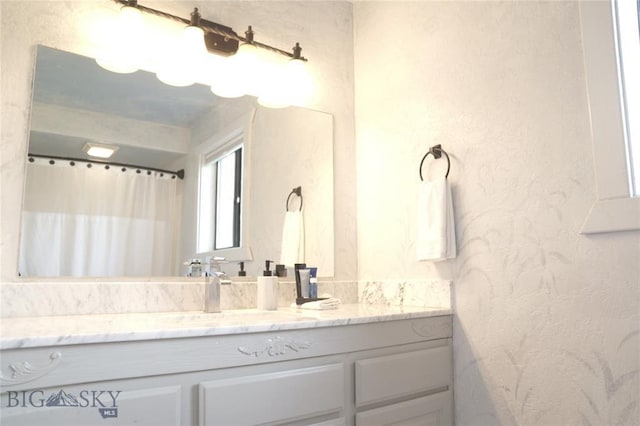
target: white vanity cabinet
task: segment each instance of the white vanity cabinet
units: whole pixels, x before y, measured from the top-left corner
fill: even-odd
[[[443,315],[358,324],[207,336],[9,349],[1,351],[1,422],[2,426],[25,425],[224,425],[315,425],[319,426],[358,425],[452,425],[452,372],[451,315]]]

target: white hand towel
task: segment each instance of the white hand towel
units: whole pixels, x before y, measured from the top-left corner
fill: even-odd
[[[418,261],[440,261],[456,257],[455,227],[451,191],[447,179],[443,178],[429,182],[421,182],[418,195],[417,234],[416,244]]]
[[[284,220],[281,251],[281,256],[280,263],[285,265],[288,267],[293,267],[297,263],[304,263],[305,252],[304,251],[305,242],[304,235],[304,223],[302,211],[287,211]]]

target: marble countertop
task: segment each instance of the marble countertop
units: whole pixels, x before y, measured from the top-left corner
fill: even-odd
[[[181,312],[116,314],[10,318],[0,318],[0,349],[10,349],[49,346],[114,342],[225,335],[273,331],[327,327],[447,315],[451,315],[452,311],[448,308],[402,307],[359,304],[343,304],[338,309],[317,311],[292,307],[282,307],[275,311],[261,311],[253,309],[229,310],[218,313],[204,313],[199,311]]]

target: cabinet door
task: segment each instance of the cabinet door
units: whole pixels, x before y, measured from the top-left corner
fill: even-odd
[[[356,426],[451,426],[452,424],[452,400],[450,391],[448,391],[424,397],[358,413],[356,416]]]
[[[2,396],[2,426],[33,425],[75,425],[84,426],[101,425],[142,425],[155,426],[180,424],[180,412],[182,392],[180,386],[154,387],[124,390],[107,383],[78,385],[61,388],[53,388],[22,391],[7,391]]]
[[[452,357],[451,348],[448,340],[444,340],[441,345],[427,349],[356,361],[355,365],[356,377],[356,406],[361,407],[396,400],[410,398],[415,395],[447,390],[451,387],[452,373]]]
[[[200,403],[200,425],[236,425],[275,424],[279,423],[299,421],[341,412],[344,406],[344,371],[343,364],[331,364],[322,366],[281,371],[270,373],[249,375],[210,381],[201,383],[199,387]]]

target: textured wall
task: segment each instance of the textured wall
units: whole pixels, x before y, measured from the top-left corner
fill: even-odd
[[[595,195],[578,5],[571,2],[397,2],[356,2],[354,7],[355,47],[359,279],[408,279],[441,277],[453,279],[456,422],[460,425],[499,424],[557,425],[562,424],[640,424],[640,320],[639,315],[640,235],[636,232],[587,236],[578,234]],[[429,147],[440,142],[452,157],[450,181],[453,185],[459,255],[456,260],[439,266],[415,262],[415,205],[420,160]],[[442,164],[429,162],[424,172],[438,174]]]
[[[195,1],[174,2],[147,0],[142,4],[187,17],[193,7],[197,7],[205,18],[231,26],[241,34],[248,25],[253,25],[257,40],[287,49],[300,41],[304,55],[310,59],[318,90],[309,108],[329,112],[335,116],[334,138],[335,144],[334,167],[337,183],[335,190],[335,235],[336,277],[343,279],[354,279],[356,275],[355,250],[355,157],[353,139],[353,79],[352,6],[349,2]],[[19,225],[34,59],[36,45],[40,44],[89,56],[96,56],[95,37],[91,36],[93,23],[107,10],[117,10],[116,4],[108,0],[64,1],[21,1],[3,0],[0,4],[1,26],[1,124],[0,159],[2,165],[0,187],[0,263],[0,278],[4,281],[15,280],[19,235]]]

